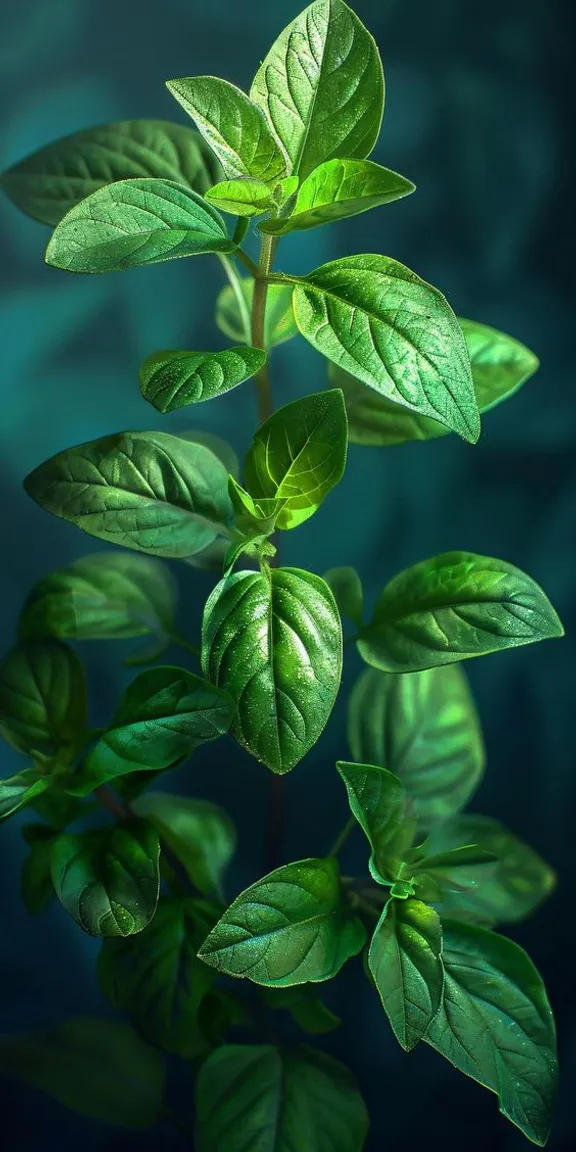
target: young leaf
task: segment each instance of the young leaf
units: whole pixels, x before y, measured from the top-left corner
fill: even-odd
[[[306,986],[299,985],[290,987],[267,988],[262,995],[267,1005],[274,1010],[286,1010],[302,1030],[315,1035],[328,1033],[336,1029],[341,1023],[341,1019],[331,1011],[316,994],[307,989]]]
[[[365,928],[352,911],[341,886],[337,861],[333,858],[305,860],[280,867],[242,892],[225,912],[202,945],[198,954],[202,960],[228,975],[248,978],[256,983],[268,986],[282,986],[324,981],[335,976],[347,959],[359,952],[365,941]]]
[[[200,135],[186,126],[159,120],[133,120],[109,124],[74,133],[44,147],[6,171],[0,179],[0,186],[19,209],[43,223],[54,226],[77,204],[105,185],[125,179],[148,177],[167,180],[186,185],[202,195],[218,177],[218,165]]]
[[[213,985],[217,975],[196,957],[198,947],[214,920],[207,905],[192,899],[168,898],[162,900],[150,925],[140,934],[124,939],[108,939],[103,943],[97,966],[98,978],[103,991],[116,1011],[128,1012],[142,1035],[165,1051],[187,1058],[194,1055],[198,1037],[198,1014],[202,1001]]]
[[[167,87],[176,100],[195,121],[199,130],[221,163],[225,176],[229,178],[252,177],[274,185],[286,172],[286,159],[260,107],[242,91],[227,81],[211,75],[167,81]]]
[[[240,177],[235,179],[222,182],[209,189],[204,198],[220,210],[240,217],[251,217],[263,214],[275,206],[271,191],[268,185],[262,181],[247,177]]]
[[[266,362],[266,354],[263,350],[250,347],[235,347],[219,352],[191,352],[167,350],[157,352],[147,357],[140,367],[140,387],[143,397],[163,414],[222,395],[257,373]]]
[[[233,735],[249,752],[276,773],[285,773],[294,767],[317,741],[331,713],[340,683],[342,660],[342,638],[340,618],[331,591],[318,576],[294,568],[277,568],[264,572],[238,572],[222,580],[209,597],[205,607],[203,624],[202,663],[204,673],[233,697],[237,705],[237,713],[231,729]]]
[[[225,525],[232,512],[227,490],[227,471],[217,457],[203,445],[164,433],[125,432],[103,438],[61,452],[34,470],[24,481],[29,495],[46,510],[71,522],[90,535],[136,550],[174,558],[184,558],[200,552],[226,531]]]
[[[224,253],[234,251],[235,245],[228,236],[223,218],[201,196],[187,187],[170,180],[141,178],[120,181],[104,186],[71,209],[56,227],[46,251],[46,263],[67,271],[81,273],[101,273],[148,265],[173,258],[208,253]]]
[[[360,629],[362,625],[363,599],[363,589],[361,580],[355,569],[351,567],[340,567],[331,569],[325,573],[323,577],[333,592],[341,616],[348,617]]]
[[[0,820],[11,815],[38,797],[50,787],[52,782],[50,777],[42,774],[35,768],[28,768],[11,777],[0,780]]]
[[[204,895],[216,895],[220,898],[223,874],[234,853],[236,845],[236,835],[233,822],[223,809],[208,801],[159,792],[148,792],[133,803],[132,808],[135,813],[146,818],[157,830],[162,839],[183,864],[194,886]]]
[[[542,1146],[546,1143],[555,1099],[557,1071],[554,1021],[541,977],[524,951],[512,941],[484,929],[456,922],[445,921],[443,959],[445,971],[445,983],[442,1006],[424,1038],[461,1071],[498,1094],[500,1111],[532,1141]]]
[[[475,321],[459,318],[459,322],[464,333],[471,361],[477,401],[481,412],[488,411],[515,393],[539,368],[539,359],[527,347],[514,338],[493,328]]]
[[[369,967],[384,1008],[396,1037],[405,1051],[411,1051],[425,1035],[440,1006],[444,979],[442,960],[442,928],[438,913],[420,900],[409,898],[405,900],[390,899],[385,907],[371,942],[369,953]]]
[[[293,231],[302,230],[356,215],[408,195],[415,190],[415,185],[400,175],[371,161],[348,159],[334,159],[321,164],[300,185],[295,203],[288,218],[266,220],[258,225],[261,232],[274,235],[282,235]]]
[[[83,666],[73,650],[55,640],[17,643],[0,662],[0,732],[18,751],[44,759],[53,757],[60,752],[73,756],[85,737],[87,717],[86,689]]]
[[[293,529],[311,516],[342,477],[345,469],[347,449],[347,424],[342,395],[337,389],[314,394],[292,402],[278,410],[259,427],[244,463],[245,484],[251,496],[257,501],[264,516],[273,516],[279,529]]]
[[[114,1020],[91,1018],[76,1018],[40,1032],[0,1036],[0,1068],[4,1073],[45,1093],[80,1115],[122,1127],[137,1129],[151,1128],[161,1117],[164,1091],[164,1066],[161,1054],[146,1044],[128,1024]]]
[[[369,1124],[368,1115],[355,1079],[345,1066],[325,1054],[306,1045],[284,1050],[266,1045],[223,1045],[213,1052],[203,1064],[197,1081],[195,1143],[198,1152],[249,1152],[289,1152],[362,1152]]]
[[[504,561],[465,552],[449,552],[419,563],[396,576],[384,589],[378,600],[372,622],[364,630],[357,647],[367,664],[389,672],[412,672],[563,635],[563,627],[554,609],[540,586],[525,573]]]
[[[60,834],[53,843],[51,858],[51,873],[56,895],[68,912],[84,931],[94,936],[127,936],[142,930],[154,915],[159,895],[159,842],[156,830],[140,818],[114,826],[76,834]]]
[[[341,0],[316,0],[281,33],[261,65],[251,88],[250,97],[263,108],[290,162],[290,171],[304,178],[322,162],[338,157],[364,158],[370,154],[379,134],[384,105],[384,80],[380,58],[375,42],[354,12]]]
[[[434,903],[442,903],[444,892],[448,895],[465,893],[478,888],[494,873],[498,862],[497,856],[475,844],[465,844],[436,854],[428,855],[431,847],[428,840],[413,852],[410,861],[413,867],[412,883],[419,897]]]
[[[386,769],[370,765],[349,763],[339,761],[336,766],[347,790],[350,809],[365,833],[372,850],[369,865],[371,874],[378,883],[390,883],[396,880],[402,854],[411,845],[413,837],[413,823],[406,817],[406,793],[400,780]]]
[[[43,824],[25,825],[21,830],[30,850],[22,866],[20,890],[22,900],[29,914],[33,916],[41,915],[49,906],[54,896],[54,890],[51,877],[51,850],[55,834],[53,829]]]
[[[205,680],[179,667],[166,666],[152,668],[143,672],[132,681],[121,699],[111,723],[87,757],[80,772],[66,784],[73,794],[85,795],[104,782],[135,771],[144,770],[158,771],[168,768],[189,755],[199,744],[216,739],[228,730],[235,710],[234,703],[228,694]]]
[[[447,819],[466,805],[481,780],[485,765],[485,754],[479,718],[464,671],[457,664],[406,675],[386,673],[366,668],[357,681],[350,696],[348,715],[348,742],[353,759],[357,762],[373,763],[387,768],[402,780],[422,832]]]
[[[359,255],[336,260],[322,266],[296,282],[293,298],[294,315],[299,331],[321,353],[387,398],[425,416],[433,417],[472,443],[478,439],[480,426],[466,342],[456,317],[442,294],[395,260],[379,255]]]
[[[270,349],[289,340],[298,333],[292,310],[292,285],[270,284],[267,293],[264,336],[265,348]],[[231,286],[227,286],[221,290],[217,299],[216,310],[216,322],[220,330],[231,339],[237,342],[244,342],[245,334],[236,296]],[[251,310],[254,290],[254,279],[244,278],[240,283],[247,307]]]

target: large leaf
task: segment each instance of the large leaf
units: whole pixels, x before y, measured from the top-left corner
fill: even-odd
[[[42,774],[35,768],[28,768],[13,776],[0,780],[0,820],[9,816],[42,795],[51,785],[51,777]]]
[[[177,79],[166,82],[168,89],[183,108],[195,121],[201,133],[220,161],[225,175],[230,178],[248,176],[273,184],[286,174],[286,159],[268,124],[262,109],[237,87],[225,80],[211,76]]]
[[[190,879],[196,888],[205,895],[216,894],[220,897],[223,874],[235,851],[236,835],[233,822],[223,809],[207,800],[190,798],[161,792],[147,792],[132,804],[133,811],[145,818],[156,827],[162,839],[183,864]]]
[[[201,947],[199,957],[220,971],[236,977],[246,977],[260,985],[281,986],[323,981],[335,976],[347,959],[359,952],[365,942],[365,931],[361,922],[352,912],[341,885],[337,861],[333,858],[305,860],[280,867],[242,892],[228,908]]]
[[[478,785],[484,771],[485,755],[479,719],[465,674],[456,664],[405,675],[366,669],[357,680],[350,697],[348,716],[348,741],[354,761],[378,764],[395,773],[403,782],[421,831],[425,831],[448,818],[465,806]]]
[[[222,533],[232,511],[227,492],[228,473],[220,460],[204,445],[163,433],[125,432],[99,439],[61,452],[34,470],[25,480],[26,492],[46,510],[71,522],[90,535],[136,550],[168,557],[186,557],[202,551]]]
[[[164,1088],[164,1067],[161,1054],[146,1044],[128,1024],[120,1021],[92,1018],[75,1018],[44,1031],[0,1036],[0,1067],[2,1072],[46,1093],[71,1110],[84,1116],[118,1126],[137,1129],[151,1128],[159,1119],[162,1111]]]
[[[83,667],[77,655],[65,645],[55,640],[20,642],[6,654],[0,663],[0,733],[21,752],[44,759],[53,757],[60,753],[72,757],[85,737],[87,714],[86,688]]]
[[[384,589],[378,600],[372,622],[364,629],[357,646],[364,660],[375,667],[390,672],[412,672],[563,635],[562,624],[541,587],[525,573],[507,562],[466,552],[449,552],[419,563],[396,576]]]
[[[379,883],[391,883],[396,880],[404,851],[411,846],[413,835],[413,822],[406,816],[406,793],[400,780],[385,768],[372,765],[350,763],[338,761],[337,768],[346,787],[350,809],[365,833],[372,850],[369,866],[373,878]]]
[[[203,1064],[197,1081],[195,1143],[198,1152],[320,1152],[361,1152],[368,1129],[368,1115],[355,1079],[345,1067],[331,1057],[306,1045],[284,1050],[266,1045],[224,1045],[211,1054]]]
[[[337,157],[364,158],[370,154],[379,134],[384,104],[384,80],[380,58],[375,42],[359,19],[342,0],[316,0],[282,32],[265,58],[254,80],[250,95],[264,110],[290,161],[290,171],[305,177],[322,162]]]
[[[515,943],[484,929],[455,922],[445,921],[443,959],[445,971],[445,985],[441,1009],[429,1028],[425,1039],[460,1070],[498,1094],[501,1112],[536,1144],[544,1145],[548,1135],[555,1098],[557,1070],[554,1020],[541,977],[524,951]]]
[[[157,831],[143,820],[136,818],[116,826],[74,834],[60,834],[52,844],[51,871],[55,891],[62,904],[83,930],[94,936],[126,936],[141,931],[154,915],[159,895],[159,841]]]
[[[222,217],[195,192],[185,186],[170,180],[141,178],[119,181],[102,187],[71,209],[56,227],[46,252],[46,263],[68,271],[80,273],[104,273],[202,253],[224,253],[233,251],[235,246],[228,236]]]
[[[275,206],[271,191],[268,185],[261,180],[257,180],[249,177],[240,177],[235,179],[221,182],[212,187],[205,195],[206,200],[220,210],[237,216],[250,217],[263,214]]]
[[[265,365],[266,353],[261,349],[240,346],[217,352],[192,352],[168,350],[156,352],[147,358],[140,367],[140,386],[142,394],[158,411],[165,413],[222,395],[257,373]]]
[[[199,945],[214,921],[208,906],[194,899],[162,899],[152,922],[142,933],[124,940],[108,939],[103,944],[98,961],[98,976],[102,989],[116,1011],[128,1012],[141,1033],[149,1040],[166,1051],[187,1057],[194,1054],[197,1041],[198,1013],[203,999],[214,983],[216,974],[195,956]]]
[[[371,942],[369,953],[369,967],[384,1008],[397,1039],[405,1050],[409,1051],[423,1038],[441,1003],[444,976],[441,956],[442,948],[442,930],[439,916],[432,908],[419,900],[409,898],[405,900],[392,898],[386,905]]]
[[[121,699],[111,723],[86,758],[80,772],[67,785],[73,793],[84,795],[107,780],[139,770],[159,771],[170,767],[188,755],[200,744],[216,739],[228,730],[235,710],[233,701],[228,694],[205,680],[179,667],[166,666],[152,668],[143,672],[132,681]]]
[[[333,159],[320,165],[300,185],[295,203],[288,217],[263,221],[258,226],[261,231],[273,235],[281,235],[294,231],[306,229],[355,215],[406,196],[415,191],[415,185],[400,175],[369,160]]]
[[[480,426],[469,358],[463,333],[445,297],[437,290],[395,260],[379,255],[359,255],[336,260],[322,266],[296,282],[293,299],[295,320],[302,335],[322,354],[388,399],[424,416],[432,417],[471,442],[478,440]]]
[[[278,410],[259,427],[245,461],[244,468],[245,484],[250,494],[260,507],[264,516],[273,516],[277,527],[283,529],[295,528],[311,516],[342,477],[345,469],[347,450],[347,425],[342,393],[337,389],[314,394],[297,400]]]
[[[277,284],[273,283],[268,286],[266,305],[264,337],[264,346],[269,349],[290,339],[298,333],[292,310],[292,285]],[[245,338],[244,328],[235,294],[231,286],[227,286],[221,290],[217,299],[216,310],[216,322],[221,331],[232,340],[243,342]],[[242,292],[249,310],[252,310],[254,279],[245,277],[240,282]]]
[[[249,752],[275,772],[284,773],[290,770],[317,741],[328,720],[339,688],[342,662],[342,638],[340,618],[331,591],[320,577],[298,569],[277,568],[264,572],[238,572],[220,582],[209,597],[205,607],[203,626],[202,661],[205,674],[233,697],[237,705],[237,714],[231,729],[234,736]]]

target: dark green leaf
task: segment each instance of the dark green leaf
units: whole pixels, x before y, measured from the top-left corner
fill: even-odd
[[[478,440],[480,426],[467,347],[461,328],[447,301],[441,293],[395,260],[379,255],[359,255],[336,260],[322,266],[296,282],[293,299],[294,315],[299,331],[319,352],[388,399],[422,415],[435,418],[470,442]]]
[[[541,977],[524,951],[513,942],[484,929],[447,920],[444,925],[444,949],[445,987],[441,1009],[429,1029],[425,1039],[460,1070],[498,1094],[500,1111],[534,1143],[544,1146],[548,1135],[555,1098],[557,1071],[554,1021]]]
[[[235,246],[228,236],[223,219],[201,196],[187,187],[170,180],[141,178],[119,181],[102,187],[71,209],[56,227],[46,252],[46,263],[71,272],[86,273],[104,273],[202,253],[224,253],[233,251]]]
[[[444,979],[441,955],[442,949],[442,929],[439,916],[432,908],[417,899],[410,898],[405,900],[391,899],[386,905],[371,942],[369,954],[369,967],[384,1008],[397,1039],[405,1051],[410,1051],[425,1035],[440,1006]]]
[[[254,179],[250,177],[240,177],[235,179],[221,182],[210,189],[205,195],[205,199],[220,210],[237,216],[248,217],[260,215],[268,211],[274,204],[270,188],[263,181]]]
[[[54,890],[51,877],[51,851],[55,831],[43,824],[25,825],[21,830],[30,850],[22,866],[20,890],[22,900],[29,914],[35,916],[45,911],[50,904],[54,895]]]
[[[339,567],[331,569],[325,573],[323,577],[333,592],[341,616],[348,617],[359,629],[362,625],[363,597],[363,589],[361,580],[355,569],[351,567]]]
[[[400,573],[385,587],[378,600],[372,622],[364,629],[358,648],[365,662],[388,672],[412,672],[563,635],[562,624],[541,587],[525,573],[504,561],[465,552],[449,552],[422,562]]]
[[[163,841],[167,843],[184,866],[193,884],[203,895],[220,894],[223,874],[234,853],[236,845],[236,835],[233,822],[223,809],[208,801],[159,792],[149,792],[138,799],[132,806],[134,811],[145,818],[156,827]]]
[[[0,780],[0,820],[11,815],[40,795],[51,786],[51,777],[42,774],[35,768],[28,768],[14,776]]]
[[[159,351],[148,357],[140,367],[140,387],[143,397],[163,414],[222,395],[257,373],[266,362],[266,353],[260,349],[239,346],[218,352]]]
[[[353,914],[341,886],[337,861],[333,858],[305,860],[280,867],[242,892],[226,911],[202,945],[198,956],[219,971],[269,986],[281,986],[323,981],[332,978],[349,958],[360,951],[365,941],[365,930],[360,920]]]
[[[481,886],[494,874],[498,861],[496,855],[485,850],[474,844],[465,844],[434,855],[428,855],[431,845],[428,840],[415,850],[411,858],[412,868],[411,880],[419,897],[432,903],[443,904],[443,895],[447,894],[449,900],[451,895],[466,893]]]
[[[0,1068],[7,1074],[46,1093],[71,1110],[87,1117],[122,1127],[140,1129],[151,1128],[160,1119],[164,1092],[164,1068],[161,1054],[147,1045],[127,1023],[95,1018],[77,1018],[37,1033],[0,1036]]]
[[[369,865],[371,874],[378,883],[388,883],[397,879],[403,853],[413,843],[414,823],[406,817],[406,793],[400,780],[386,769],[371,765],[340,762],[336,766],[346,786],[350,809],[365,833],[372,849]]]
[[[268,288],[265,317],[264,344],[268,349],[283,343],[296,335],[298,330],[294,319],[292,307],[292,284],[270,284]],[[226,286],[219,294],[216,306],[216,322],[220,330],[231,339],[238,342],[245,342],[245,333],[236,296],[231,286]],[[251,311],[253,298],[254,282],[253,278],[245,278],[241,280],[241,289],[246,301],[247,306]]]
[[[183,430],[178,433],[180,439],[202,445],[207,448],[222,462],[228,473],[238,478],[240,468],[240,463],[236,452],[230,443],[223,438],[219,436],[201,429]]]
[[[328,1033],[336,1029],[341,1023],[341,1019],[331,1011],[315,993],[307,989],[305,985],[289,987],[266,988],[264,998],[269,1007],[275,1010],[286,1010],[302,1030],[315,1035]]]
[[[221,581],[207,600],[203,623],[202,660],[204,673],[233,697],[237,705],[237,714],[231,729],[233,735],[249,752],[275,772],[284,773],[294,767],[317,741],[331,713],[340,684],[342,660],[342,639],[340,618],[331,591],[318,576],[294,568],[275,568],[266,572],[237,572]]]
[[[99,801],[91,801],[87,802],[64,791],[62,784],[69,778],[64,775],[57,780],[54,776],[50,778],[50,787],[45,791],[41,792],[30,801],[30,807],[55,831],[61,830],[74,822],[89,809],[89,805],[95,803],[100,808]]]
[[[17,750],[45,760],[67,750],[71,758],[85,737],[87,715],[86,689],[83,666],[75,653],[65,645],[53,640],[18,643],[0,662],[0,732]]]
[[[303,230],[358,214],[408,195],[415,190],[415,185],[395,172],[367,160],[334,159],[321,164],[300,185],[295,203],[288,218],[266,220],[258,226],[261,231],[273,235],[281,235],[297,230]]]
[[[227,472],[219,459],[206,446],[164,433],[125,432],[106,437],[63,451],[35,469],[25,480],[25,491],[45,509],[71,522],[90,535],[136,550],[163,556],[183,558],[202,551],[222,533],[232,512],[227,491]]]

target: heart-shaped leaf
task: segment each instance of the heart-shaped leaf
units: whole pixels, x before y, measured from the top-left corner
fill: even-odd
[[[389,899],[376,929],[369,949],[369,967],[384,1008],[397,1039],[405,1051],[410,1051],[425,1035],[440,1006],[442,995],[444,976],[441,956],[442,948],[442,926],[437,912],[419,899]]]
[[[273,235],[282,235],[293,231],[304,230],[320,225],[353,216],[409,195],[415,190],[415,185],[400,175],[371,161],[348,159],[333,159],[322,164],[312,172],[300,185],[295,203],[288,217],[263,221],[258,226],[262,232]]]
[[[19,751],[44,759],[55,757],[59,753],[72,757],[85,737],[87,717],[86,687],[83,667],[74,650],[55,640],[17,643],[0,662],[0,733]]]
[[[142,394],[159,412],[166,413],[222,395],[257,373],[266,362],[266,353],[260,349],[249,347],[235,347],[219,352],[193,352],[166,350],[154,353],[145,360],[140,368],[140,386]]]

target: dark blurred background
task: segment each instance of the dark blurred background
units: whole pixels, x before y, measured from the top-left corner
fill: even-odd
[[[374,158],[414,179],[419,191],[404,202],[286,240],[278,265],[302,272],[338,255],[372,251],[391,254],[440,287],[460,314],[500,327],[528,343],[541,358],[541,371],[513,400],[487,415],[479,446],[471,448],[453,437],[386,450],[352,448],[346,478],[313,521],[283,538],[283,560],[318,571],[354,561],[363,576],[370,600],[397,569],[442,551],[461,547],[512,561],[541,581],[564,620],[568,638],[467,663],[484,724],[490,768],[472,809],[499,817],[541,851],[560,872],[558,892],[534,919],[510,933],[526,946],[546,979],[559,1022],[564,1086],[550,1152],[573,1149],[576,1129],[570,1094],[576,1071],[573,922],[575,798],[574,618],[576,605],[574,556],[576,392],[574,385],[573,62],[574,5],[565,0],[357,0],[355,7],[380,44],[389,85],[385,121]],[[160,347],[217,348],[226,344],[212,321],[212,300],[221,285],[219,264],[207,256],[106,277],[74,277],[42,265],[48,232],[1,200],[0,335],[2,546],[0,640],[7,648],[25,592],[38,577],[100,546],[28,502],[20,485],[29,469],[64,447],[122,429],[201,427],[226,437],[243,453],[256,423],[256,408],[249,383],[188,416],[159,417],[139,398],[138,361]],[[55,138],[91,124],[136,117],[184,118],[163,85],[169,77],[215,72],[246,88],[273,38],[301,7],[295,0],[157,0],[2,0],[0,23],[1,168]],[[354,963],[327,993],[345,1022],[326,1047],[354,1067],[374,1117],[366,1152],[440,1144],[447,1152],[520,1152],[526,1141],[497,1114],[495,1097],[460,1076],[423,1044],[408,1058],[398,1048],[371,991]],[[17,816],[1,828],[1,1031],[29,1029],[73,1015],[107,1012],[94,980],[96,947],[57,906],[40,921],[30,920],[18,901],[22,851]],[[222,802],[239,822],[240,854],[228,877],[230,896],[262,873],[267,773],[228,741],[221,741],[182,771],[177,787]],[[286,781],[287,822],[284,860],[324,853],[345,816],[345,800],[332,763],[345,753],[345,693],[320,744]],[[2,1115],[8,1150],[54,1143],[63,1151],[183,1149],[171,1129],[136,1135],[85,1121],[30,1090],[3,1082]],[[276,351],[273,363],[277,404],[325,386],[325,364],[302,340]],[[85,645],[96,723],[105,720],[127,675],[121,646]],[[180,566],[181,628],[195,629],[213,578]],[[346,869],[362,867],[360,836],[347,848]],[[16,754],[2,748],[2,776],[21,766]],[[183,1080],[177,1107],[191,1116],[191,1087]],[[349,686],[361,666],[350,654],[344,682]]]

